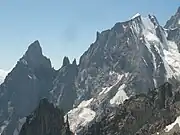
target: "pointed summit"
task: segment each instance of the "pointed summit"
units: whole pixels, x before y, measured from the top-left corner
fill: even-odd
[[[28,49],[26,53],[28,55],[42,55],[42,49],[38,40],[35,41],[29,45]]]
[[[22,58],[19,60],[22,62],[26,65],[28,65],[33,68],[37,68],[41,66],[49,68],[51,68],[51,63],[49,59],[44,56],[43,57],[42,49],[38,40],[35,41],[29,45],[29,46],[26,52]]]
[[[63,66],[66,66],[70,64],[69,58],[65,56],[63,60]]]
[[[72,63],[73,65],[77,65],[76,59],[74,59]]]

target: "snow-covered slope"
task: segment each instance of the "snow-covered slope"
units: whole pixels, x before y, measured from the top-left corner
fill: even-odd
[[[1,69],[0,70],[0,84],[3,83],[3,82],[5,78],[8,73],[9,72]]]

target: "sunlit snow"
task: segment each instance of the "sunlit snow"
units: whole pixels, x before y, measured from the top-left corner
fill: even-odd
[[[134,15],[131,19],[133,19],[141,15],[138,13]]]
[[[120,75],[119,73],[117,79],[116,83],[109,87],[102,88],[102,91],[98,94],[100,95],[108,93],[116,84],[117,86],[117,84],[123,77],[127,77],[128,73],[127,73]],[[110,72],[110,75],[112,75],[112,72]],[[116,74],[117,74],[117,73],[116,72]]]
[[[169,132],[176,124],[178,124],[180,128],[180,116],[176,118],[175,122],[174,122],[171,124],[167,126],[166,125],[165,132]]]
[[[123,103],[124,100],[128,99],[128,97],[125,91],[124,90],[126,86],[127,85],[123,84],[119,87],[118,91],[114,97],[110,100],[110,104],[115,104],[119,105],[119,104]]]
[[[165,58],[165,59],[169,65],[170,65],[173,72],[173,76],[177,78],[178,79],[180,79],[180,53],[178,51],[177,45],[174,43],[176,42],[168,41],[168,45],[169,49],[168,50],[164,50]]]
[[[69,120],[70,127],[71,131],[76,132],[76,129],[78,129],[78,127],[84,126],[90,122],[95,118],[96,114],[97,113],[92,110],[90,109],[92,108],[88,108],[88,106],[93,100],[93,98],[89,99],[91,100],[83,101],[80,103],[78,107],[73,109],[68,112]]]
[[[9,121],[4,121],[2,126],[0,128],[0,135],[2,134],[4,130],[7,126],[9,123]]]
[[[91,99],[86,101],[82,101],[78,106],[78,108],[80,108],[87,107],[93,100],[93,98],[91,98]]]

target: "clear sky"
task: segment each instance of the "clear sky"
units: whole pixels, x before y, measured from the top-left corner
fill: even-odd
[[[10,69],[23,54],[26,50],[29,44],[35,40],[39,40],[43,49],[44,54],[51,59],[52,64],[56,69],[60,67],[64,56],[69,56],[70,59],[77,58],[84,52],[95,39],[96,31],[101,31],[110,28],[117,22],[122,21],[126,21],[138,12],[145,16],[150,13],[151,14],[155,14],[162,26],[170,16],[174,14],[180,4],[180,0],[1,0],[0,3],[0,69],[4,69],[6,70]]]

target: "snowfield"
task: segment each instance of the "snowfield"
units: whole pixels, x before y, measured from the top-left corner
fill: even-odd
[[[118,91],[114,97],[110,100],[110,104],[118,104],[116,105],[122,104],[127,98],[128,100],[128,97],[125,92],[124,89],[126,86],[127,85],[123,84],[119,87]]]
[[[93,101],[93,97],[92,99],[86,101],[82,101],[77,108],[75,108],[68,112],[69,122],[71,131],[75,133],[77,131],[75,130],[79,128],[77,127],[82,127],[89,123],[90,122],[95,118],[96,114],[97,113],[92,110],[87,106]]]

